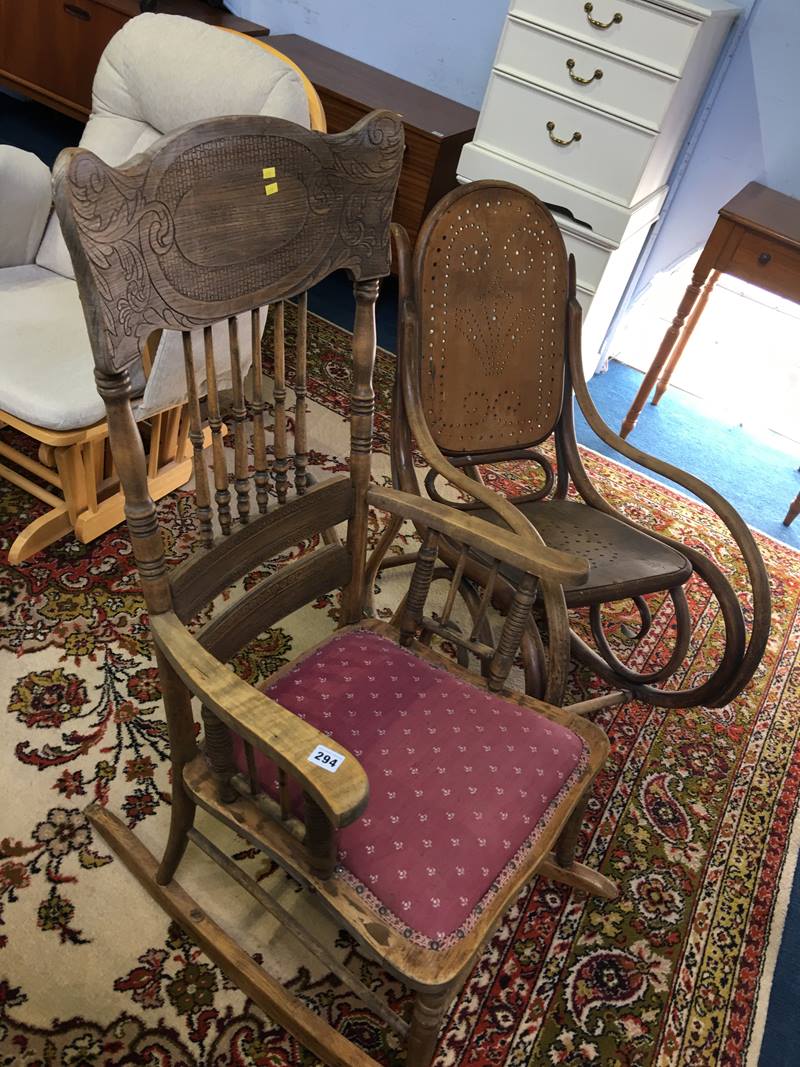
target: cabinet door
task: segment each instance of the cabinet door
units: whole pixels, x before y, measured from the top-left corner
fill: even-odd
[[[91,0],[26,0],[22,3],[0,2],[0,72],[8,82],[18,83],[20,91],[31,90],[31,95],[44,99],[70,114],[85,118],[91,108],[91,88],[97,64],[108,41],[127,20],[128,16],[121,11]]]

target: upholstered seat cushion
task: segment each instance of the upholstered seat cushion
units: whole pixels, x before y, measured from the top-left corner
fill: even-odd
[[[4,324],[0,341],[0,409],[38,427],[59,431],[84,429],[105,418],[105,409],[96,387],[90,341],[75,281],[36,265],[0,269],[0,323]],[[185,381],[181,334],[170,331],[163,334],[158,357],[146,387],[140,365],[131,369],[134,396],[143,393],[132,405],[137,420],[185,400]],[[227,322],[213,324],[218,387],[229,388],[231,381],[230,361],[227,352]],[[202,334],[197,330],[193,342],[195,375],[201,395],[207,392]],[[244,368],[250,367],[252,346],[248,313],[239,316],[240,356]],[[266,309],[262,309],[261,321],[265,321]]]
[[[107,163],[116,167],[145,150],[161,136],[190,123],[228,114],[257,114],[272,115],[309,126],[307,98],[299,74],[250,38],[225,32],[194,19],[158,13],[146,13],[129,20],[107,45],[99,62],[92,87],[92,112],[79,144],[95,153]],[[56,215],[52,214],[36,258],[37,264],[65,276],[74,277],[72,266]]]
[[[385,919],[415,942],[440,949],[466,933],[503,882],[518,868],[559,799],[581,773],[588,753],[580,736],[541,715],[463,681],[373,632],[357,630],[339,634],[298,662],[266,690],[272,698],[347,747],[364,766],[370,782],[370,800],[364,816],[340,832],[339,876],[354,885]],[[257,756],[257,768],[263,788],[274,796],[277,788],[273,764]],[[243,770],[246,764],[239,744],[236,757]]]
[[[0,269],[0,321],[2,328],[0,339],[0,409],[36,425],[53,430],[66,430],[89,426],[105,418],[104,405],[97,392],[87,330],[75,282],[36,265]]]

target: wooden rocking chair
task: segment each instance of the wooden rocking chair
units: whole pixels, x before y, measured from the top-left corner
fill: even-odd
[[[770,589],[764,562],[747,525],[724,498],[695,477],[632,447],[605,424],[592,402],[581,368],[581,308],[576,298],[574,262],[548,209],[531,193],[504,182],[478,181],[451,192],[434,208],[419,234],[413,258],[405,230],[393,225],[399,272],[399,353],[393,404],[391,449],[394,486],[419,496],[411,436],[430,469],[424,485],[431,499],[513,529],[529,522],[548,546],[588,558],[589,578],[564,583],[563,590],[543,581],[538,596],[547,618],[547,652],[533,612],[528,620],[522,643],[527,692],[557,704],[563,700],[569,653],[607,682],[650,704],[666,707],[723,706],[745,687],[761,661],[770,628]],[[725,524],[744,560],[750,579],[752,603],[749,635],[739,598],[718,565],[698,549],[647,529],[614,508],[590,480],[578,451],[573,420],[573,393],[591,429],[622,456],[676,482],[706,503]],[[664,664],[648,672],[638,672],[619,660],[604,630],[603,604],[631,599],[641,616],[634,642],[646,638],[653,620],[645,598],[652,593],[671,597],[677,627],[672,651]],[[679,689],[669,684],[686,660],[693,628],[683,587],[694,573],[703,579],[719,606],[724,623],[724,646],[718,663],[694,686]],[[523,574],[472,553],[463,561],[457,545],[441,545],[442,560],[458,578],[464,598],[489,643],[475,588],[490,588],[496,608],[511,611]],[[530,493],[506,498],[483,484],[479,467],[521,460],[540,467],[542,484]],[[386,555],[402,523],[394,516],[369,562],[368,588],[381,568],[411,561],[407,555]],[[595,649],[568,627],[565,608],[587,608]],[[436,483],[439,477],[463,496],[445,501]],[[536,446],[552,437],[556,462]],[[566,497],[571,484],[578,498]]]
[[[539,580],[579,582],[587,571],[583,559],[542,547],[534,534],[508,532],[437,503],[370,486],[377,281],[389,270],[389,220],[403,152],[402,123],[393,113],[375,112],[346,133],[327,137],[275,119],[243,117],[213,120],[164,138],[128,167],[115,170],[84,149],[63,152],[56,166],[56,204],[76,270],[149,619],[170,734],[173,786],[170,833],[160,865],[112,813],[94,806],[90,818],[148,890],[250,997],[326,1063],[361,1067],[373,1061],[270,977],[172,879],[189,840],[195,843],[326,962],[395,1032],[408,1037],[408,1067],[424,1067],[431,1060],[444,1011],[507,907],[524,883],[538,873],[602,896],[615,896],[613,883],[573,860],[576,838],[591,785],[608,752],[603,730],[573,713],[503,689]],[[350,472],[309,487],[305,438],[305,329],[298,330],[294,489],[288,502],[282,299],[297,296],[337,268],[347,268],[355,283]],[[196,553],[169,574],[130,397],[129,371],[152,329],[168,325],[183,330],[199,536]],[[441,536],[524,574],[483,679],[461,669],[424,643],[442,627],[423,610]],[[399,1018],[194,824],[198,805],[256,846],[306,886],[371,955],[417,993],[410,1021]],[[364,621],[368,505],[424,523],[427,532],[398,626]],[[336,587],[342,587],[341,630],[255,689],[225,665],[237,650],[282,618]],[[268,303],[276,307],[275,465],[268,465],[261,370],[255,369],[249,425],[238,361],[238,319]],[[228,321],[233,389],[236,519],[232,513],[215,396],[212,323]],[[186,625],[230,585],[283,550],[325,532],[325,544],[262,579],[193,634]],[[194,378],[191,330],[201,328],[206,341],[217,535]],[[202,705],[205,743],[195,743],[192,698]],[[134,263],[139,304],[125,303]],[[272,194],[265,195],[262,170],[274,171]],[[344,544],[330,531],[343,522],[348,528]]]

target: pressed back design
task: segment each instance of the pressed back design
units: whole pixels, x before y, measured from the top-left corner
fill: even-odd
[[[430,216],[417,247],[416,266],[420,308],[421,394],[427,422],[437,445],[448,453],[467,453],[526,447],[540,442],[553,431],[561,410],[564,380],[564,339],[567,309],[568,267],[563,239],[548,210],[533,197],[512,186],[492,182],[491,188],[466,186],[445,198]]]
[[[169,135],[124,168],[114,169],[86,150],[70,150],[61,156],[54,175],[56,199],[68,199],[72,209],[64,220],[65,237],[77,268],[90,274],[97,297],[86,313],[96,319],[94,355],[98,370],[109,372],[122,370],[140,358],[142,345],[154,328],[193,329],[304,291],[337,268],[347,268],[356,280],[383,276],[388,265],[388,218],[403,141],[400,121],[388,112],[376,112],[343,134],[325,137],[286,121],[256,116],[209,120]]]
[[[217,529],[224,536],[268,510],[270,489],[279,504],[286,503],[291,465],[297,496],[308,489],[306,417],[306,289],[336,269],[346,267],[357,286],[353,429],[354,479],[368,482],[372,403],[371,374],[374,331],[371,308],[378,291],[375,279],[389,272],[389,218],[404,144],[399,117],[378,111],[345,133],[326,137],[285,121],[261,116],[209,120],[169,135],[123,168],[111,168],[87,150],[62,152],[55,170],[56,203],[74,263],[92,340],[99,391],[119,416],[111,430],[114,451],[134,457],[140,442],[126,407],[129,368],[140,358],[154,329],[181,329],[188,401],[185,432],[192,443],[198,526],[202,545],[211,549]],[[146,595],[160,548],[155,540],[146,549],[141,538],[153,538],[155,512],[133,470],[126,491],[128,516],[140,538],[138,555]],[[294,296],[298,302],[298,329],[294,352],[294,456],[290,465],[283,300]],[[267,440],[265,387],[259,358],[265,305],[270,304],[275,353],[273,441]],[[230,357],[230,403],[223,413],[212,325],[226,322]],[[248,389],[241,354],[245,347],[254,354]],[[228,471],[226,432],[233,440],[233,479]],[[210,442],[212,465],[210,477],[204,454]],[[208,397],[203,411],[201,385]]]

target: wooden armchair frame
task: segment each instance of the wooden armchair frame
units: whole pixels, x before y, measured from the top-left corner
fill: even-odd
[[[664,707],[723,706],[743,690],[761,661],[770,630],[770,590],[765,565],[751,532],[730,503],[699,479],[630,445],[605,424],[592,402],[581,367],[581,309],[576,297],[574,263],[548,210],[531,193],[507,183],[482,180],[450,192],[429,215],[412,252],[405,230],[393,225],[399,280],[398,369],[393,398],[391,453],[394,484],[411,494],[420,494],[412,451],[412,438],[430,469],[424,485],[433,500],[443,500],[435,484],[438,476],[463,496],[447,502],[454,509],[474,512],[517,531],[546,520],[550,502],[565,502],[571,484],[586,508],[571,514],[574,536],[562,521],[557,547],[579,553],[582,545],[610,536],[618,553],[658,553],[662,544],[672,550],[674,572],[660,587],[620,575],[612,586],[595,590],[591,583],[563,588],[541,582],[540,598],[547,624],[547,648],[532,613],[522,639],[527,691],[554,703],[562,702],[570,655],[609,683],[651,704]],[[724,522],[744,561],[751,586],[752,618],[748,632],[739,598],[718,565],[699,550],[637,524],[609,503],[588,476],[578,449],[573,420],[573,396],[593,431],[620,455],[670,480],[699,497]],[[602,621],[602,603],[631,598],[641,615],[637,641],[647,636],[652,620],[643,595],[661,588],[673,599],[678,629],[670,659],[660,670],[643,673],[627,668],[612,651]],[[725,629],[725,646],[717,666],[699,684],[680,690],[664,687],[684,661],[692,628],[683,585],[694,574],[700,575],[718,602]],[[543,471],[543,486],[528,495],[506,498],[483,485],[479,467],[511,460],[529,460]],[[496,574],[474,555],[458,570],[465,602],[475,613],[475,588],[491,582],[495,607],[508,611],[518,578],[509,567]],[[436,397],[457,394],[464,378],[484,386],[485,421],[461,432],[456,403],[451,412]],[[387,527],[367,569],[370,587],[381,568],[410,562],[411,557],[386,555],[401,525],[395,518]],[[588,607],[595,648],[569,627],[566,607]],[[483,313],[490,319],[494,299],[497,317],[512,325],[490,343],[475,322]],[[452,268],[469,254],[482,258],[478,292],[467,295],[474,267]],[[505,271],[511,279],[501,305],[497,300],[492,273]],[[551,435],[555,444],[556,468],[537,446]],[[451,571],[459,566],[457,550],[443,546],[442,556]],[[522,398],[517,410],[504,415],[505,396]],[[511,248],[520,231],[533,235],[525,247]],[[498,220],[503,234],[494,246],[490,219]],[[520,271],[531,279],[517,286]],[[540,392],[541,410],[532,400]]]
[[[48,510],[31,521],[18,535],[9,549],[9,562],[14,565],[23,562],[72,531],[80,542],[87,544],[124,520],[124,505],[122,491],[108,441],[108,426],[106,420],[79,429],[58,431],[39,426],[0,409],[0,427],[8,425],[38,444],[38,456],[33,458],[3,439],[0,443],[0,476],[48,505]],[[188,403],[146,417],[140,425],[146,452],[150,493],[156,501],[186,483],[192,475],[192,446],[188,437]],[[271,54],[299,73],[308,102],[311,129],[325,133],[326,119],[318,93],[306,75],[291,59],[265,43],[219,26],[220,31],[241,37]],[[143,353],[144,377],[148,377],[160,336],[160,331],[151,337]],[[210,432],[205,430],[205,446],[211,442]]]
[[[172,879],[189,841],[193,842],[305,943],[395,1031],[408,1039],[408,1067],[427,1067],[446,1007],[515,894],[536,872],[608,898],[617,892],[608,879],[574,861],[575,844],[590,787],[609,750],[604,733],[577,713],[505,691],[505,683],[539,582],[580,581],[587,571],[584,559],[548,549],[528,528],[509,532],[435,502],[370,485],[375,339],[374,307],[380,279],[389,271],[389,221],[404,148],[400,117],[377,111],[346,133],[325,137],[277,120],[242,117],[209,121],[164,139],[127,167],[115,171],[84,150],[64,152],[56,166],[56,204],[74,262],[93,347],[98,387],[106,405],[111,443],[125,496],[125,511],[149,616],[170,735],[173,785],[170,832],[160,865],[112,813],[93,805],[89,817],[147,889],[257,1004],[328,1064],[362,1067],[375,1062],[303,1005],[255,963]],[[341,632],[371,633],[525,711],[524,722],[569,732],[586,754],[554,799],[533,843],[464,937],[441,949],[407,939],[337,873],[337,832],[358,819],[370,800],[367,774],[354,752],[245,681],[224,664],[255,636],[300,606],[341,587]],[[300,325],[295,360],[294,496],[289,494],[283,303],[343,266],[353,277],[355,293],[350,472],[313,485],[307,470],[305,391],[305,299],[299,294]],[[153,327],[168,323],[183,329],[199,540],[196,553],[168,572],[142,444],[131,410],[128,369]],[[449,617],[423,614],[441,537],[466,553],[478,551],[524,572],[496,648],[480,647],[487,666],[485,680],[462,670],[427,646]],[[417,992],[410,1020],[400,1019],[194,824],[198,806],[226,824],[305,884],[372,956]],[[396,624],[365,620],[367,525],[369,505],[426,525],[425,541]],[[244,405],[236,316],[250,309],[254,331],[263,304],[273,304],[276,348],[274,462],[268,462],[261,367],[255,367],[252,405]],[[233,495],[222,445],[214,377],[212,323],[228,320],[233,388]],[[230,585],[286,548],[319,535],[324,544],[265,577],[192,633],[186,625]],[[209,485],[192,357],[192,330],[202,330],[207,355],[214,494]],[[147,280],[149,299],[131,315],[122,297],[131,281],[113,246],[123,238]],[[343,761],[333,776],[308,758],[320,742]],[[268,795],[257,774],[259,757],[272,761],[279,785],[275,796]],[[274,166],[281,196],[263,198],[262,163]],[[205,739],[198,747],[191,701],[201,704]],[[138,205],[118,234],[124,196]],[[292,782],[303,794],[302,820],[291,804]],[[185,258],[186,247],[214,267],[213,274]],[[243,746],[244,765],[235,761],[234,738]],[[273,674],[270,688],[295,665]],[[334,531],[343,522],[348,530],[343,542]]]

